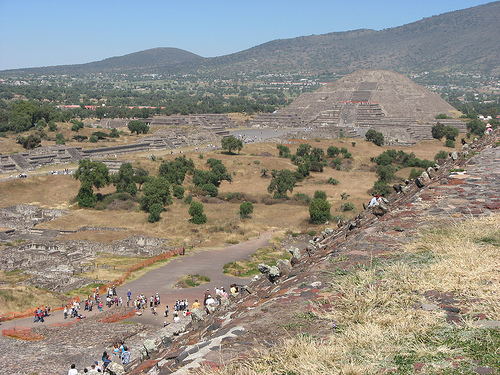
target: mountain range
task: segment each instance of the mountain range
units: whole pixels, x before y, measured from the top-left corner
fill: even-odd
[[[348,73],[361,69],[387,69],[401,72],[430,71],[460,71],[477,72],[493,75],[500,75],[500,28],[498,24],[500,17],[500,0],[487,4],[434,16],[401,26],[378,31],[367,29],[275,40],[232,54],[211,58],[207,58],[176,48],[156,48],[90,63],[36,68],[9,70],[0,73],[67,74],[104,73],[158,73],[162,74],[199,73],[222,75],[230,75],[236,73],[284,73],[307,72],[311,74],[332,73]]]

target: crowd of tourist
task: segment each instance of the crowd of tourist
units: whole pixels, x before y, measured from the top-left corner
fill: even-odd
[[[196,298],[189,310],[189,303],[187,299],[180,299],[176,301],[173,307],[172,321],[175,323],[180,322],[182,317],[188,317],[191,313],[191,309],[204,309],[208,315],[213,312],[218,305],[222,304],[224,300],[238,295],[240,291],[237,285],[234,284],[230,286],[229,294],[224,287],[215,287],[212,293],[208,288],[202,297],[203,304]],[[116,363],[124,366],[130,363],[131,358],[131,354],[127,346],[121,341],[116,341],[110,353],[106,351],[103,353],[100,361],[96,360],[86,368],[78,372],[75,365],[72,365],[67,375],[104,373],[106,369]],[[95,306],[102,312],[104,299],[108,308],[115,306],[122,306],[122,297],[117,296],[116,287],[112,286],[105,291],[106,297],[105,299],[100,295],[98,286],[93,294],[89,296],[84,302],[84,310],[92,311]],[[145,293],[139,294],[133,301],[131,290],[127,289],[126,306],[133,307],[137,315],[141,315],[146,309],[150,308],[153,315],[157,315],[157,311],[160,307],[161,302],[159,292],[147,298]],[[63,311],[64,318],[84,318],[80,311],[82,306],[80,302],[74,301],[73,303],[65,307]],[[169,306],[165,304],[164,317],[169,317]],[[163,324],[164,327],[170,324],[165,320]],[[50,312],[50,307],[47,312]]]
[[[123,366],[129,365],[131,358],[131,354],[127,346],[123,341],[115,341],[111,354],[106,351],[103,352],[101,358],[101,366],[98,360],[94,361],[88,368],[86,366],[83,370],[83,372],[79,372],[75,364],[71,364],[69,372],[68,370],[68,375],[89,374],[105,373],[107,368],[111,369],[113,365],[112,364],[113,362],[121,364]]]

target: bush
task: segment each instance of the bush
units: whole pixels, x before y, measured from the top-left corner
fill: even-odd
[[[339,158],[336,158],[332,159],[332,166],[337,170],[341,170],[342,161],[343,160]]]
[[[179,199],[181,199],[184,197],[184,193],[185,191],[184,187],[178,185],[174,185],[173,188],[173,193],[172,191],[173,196]]]
[[[189,195],[185,197],[183,201],[185,201],[183,202],[187,204],[191,204],[191,203],[193,199],[192,195]]]
[[[195,201],[192,201],[189,208],[188,212],[192,217],[190,221],[195,224],[201,224],[206,223],[207,219],[205,214],[203,213],[204,209],[203,204]]]
[[[311,199],[307,194],[301,193],[297,193],[293,196],[293,200],[297,202],[299,204],[305,205],[309,205],[311,201]]]
[[[148,222],[152,223],[155,222],[159,221],[161,218],[161,213],[163,210],[163,206],[159,203],[154,203],[149,207],[149,211]]]
[[[312,161],[310,165],[310,171],[315,172],[323,172],[323,164],[322,162]]]
[[[251,213],[252,215],[254,208],[252,202],[243,202],[240,206],[239,214],[241,219],[248,218]]]
[[[339,184],[339,181],[333,178],[329,178],[327,181],[328,184],[337,185]]]
[[[331,207],[330,203],[323,199],[316,198],[311,201],[309,207],[310,219],[312,223],[317,224],[323,223],[330,219],[331,215],[330,211]]]
[[[378,166],[376,170],[376,174],[379,176],[379,180],[383,182],[390,182],[394,177],[395,171],[396,171],[394,166],[392,165],[387,165],[385,166]]]
[[[355,208],[354,204],[350,202],[346,202],[341,206],[340,210],[344,212],[347,211],[354,211],[355,209]]]
[[[64,145],[65,143],[65,139],[62,133],[58,133],[57,132],[56,137],[55,143],[58,145]]]
[[[372,142],[378,146],[383,146],[384,142],[384,137],[382,133],[374,130],[373,129],[369,129],[365,135],[366,140]]]
[[[392,192],[392,188],[385,183],[380,181],[376,181],[373,187],[369,193],[373,195],[387,196]]]
[[[318,191],[315,191],[313,199],[320,199],[327,200],[327,196],[325,192],[320,190],[316,190]]]
[[[203,191],[207,192],[207,196],[208,195],[212,197],[217,197],[218,193],[218,189],[217,188],[214,184],[210,183],[206,184],[205,184],[201,187]]]
[[[439,151],[434,157],[434,159],[435,161],[439,159],[447,159],[448,157],[448,152],[447,152],[443,150]]]
[[[453,140],[449,139],[447,139],[445,143],[445,147],[454,148],[455,146],[455,142]]]
[[[409,179],[412,180],[416,178],[420,177],[420,176],[424,171],[420,169],[417,169],[413,168],[410,173]]]
[[[327,156],[330,158],[335,158],[340,153],[340,149],[334,146],[329,146],[327,150]]]

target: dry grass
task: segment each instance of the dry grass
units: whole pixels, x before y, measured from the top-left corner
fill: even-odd
[[[374,374],[386,369],[396,369],[396,373],[413,373],[413,363],[420,362],[427,364],[422,373],[470,373],[464,369],[474,365],[468,357],[463,362],[464,370],[455,370],[447,359],[474,353],[471,358],[483,360],[482,365],[498,366],[498,348],[500,337],[497,332],[474,328],[468,320],[463,326],[452,326],[445,323],[442,312],[418,310],[413,307],[416,303],[424,301],[422,295],[425,291],[434,290],[445,293],[449,292],[467,301],[470,314],[481,312],[486,314],[489,319],[500,320],[500,254],[497,249],[500,244],[500,215],[449,225],[426,234],[422,241],[410,244],[402,256],[392,260],[374,263],[369,267],[350,270],[344,277],[332,277],[331,291],[343,296],[340,300],[333,302],[334,311],[325,317],[336,323],[331,336],[322,340],[308,336],[292,337],[283,340],[282,345],[261,354],[261,358],[237,364],[231,364],[219,370],[201,369],[201,374]]]
[[[35,287],[12,284],[2,284],[0,287],[0,315],[10,312],[17,311],[24,311],[29,308],[42,305],[47,305],[55,308],[67,303],[67,297],[62,297],[61,295],[40,289]]]
[[[244,241],[266,230],[287,230],[298,232],[322,229],[309,223],[308,206],[289,204],[268,205],[256,203],[251,219],[240,220],[238,216],[239,203],[203,203],[208,223],[201,226],[189,223],[188,206],[180,201],[169,206],[159,222],[152,224],[147,222],[147,215],[136,208],[128,211],[102,211],[79,209],[70,203],[77,193],[80,184],[70,176],[60,175],[31,176],[27,179],[6,181],[0,184],[0,207],[6,207],[16,203],[37,204],[45,208],[69,209],[69,214],[53,221],[40,224],[38,228],[75,230],[85,225],[126,228],[123,232],[96,231],[75,233],[61,238],[107,242],[108,243],[125,238],[134,233],[172,239],[172,245],[204,246],[208,247]],[[345,147],[352,153],[354,159],[350,171],[338,171],[327,166],[323,173],[312,173],[310,177],[297,185],[292,194],[302,193],[312,197],[317,189],[325,191],[332,206],[332,215],[342,214],[349,219],[362,209],[362,203],[369,201],[370,197],[367,192],[376,179],[370,157],[376,156],[387,149],[362,140],[338,139],[334,140],[307,141],[314,147],[326,149],[330,146]],[[267,189],[271,179],[262,177],[261,169],[296,169],[289,159],[277,158],[278,152],[274,143],[246,144],[240,154],[229,155],[216,151],[203,153],[204,158],[200,160],[198,152],[185,150],[185,155],[195,162],[197,168],[206,168],[206,160],[210,157],[221,159],[233,178],[233,183],[223,182],[219,189],[219,195],[224,196],[228,193],[241,192],[253,197],[257,203],[269,195]],[[171,155],[169,150],[155,153],[158,161],[152,161],[146,152],[132,155],[125,155],[118,157],[133,161],[134,165],[148,169],[152,175],[156,175],[159,166],[163,160],[173,160],[178,154]],[[415,153],[419,158],[431,158],[442,148],[439,141],[426,141],[411,148],[396,148]],[[356,206],[356,212],[342,213],[338,211],[343,202],[340,196],[344,192],[350,194],[349,201]],[[334,186],[325,182],[331,177],[337,179],[340,183]],[[110,186],[99,191],[103,194],[114,192],[114,187]],[[299,144],[291,142],[290,148],[294,153]],[[186,186],[190,187],[190,177],[186,178]],[[36,173],[50,171],[47,166],[45,170],[37,170]],[[356,141],[356,146],[352,147],[351,141]]]

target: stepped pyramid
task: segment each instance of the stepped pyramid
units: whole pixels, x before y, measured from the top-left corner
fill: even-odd
[[[387,140],[402,143],[411,143],[421,139],[432,139],[431,128],[436,122],[436,115],[443,113],[451,117],[458,114],[457,110],[436,94],[415,83],[405,76],[396,72],[379,70],[362,70],[351,74],[335,82],[327,84],[316,91],[300,95],[290,106],[275,113],[258,116],[250,124],[255,127],[312,128],[318,130],[339,132],[341,128],[345,135],[363,137],[367,130],[374,129],[383,133]],[[465,123],[457,119],[447,120],[447,124],[458,128],[461,132],[465,132]]]

